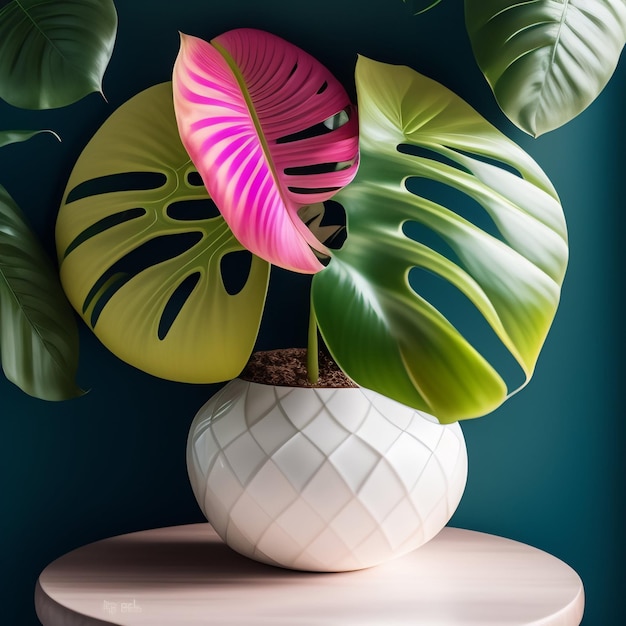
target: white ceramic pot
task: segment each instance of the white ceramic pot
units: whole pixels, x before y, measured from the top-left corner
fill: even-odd
[[[451,517],[461,498],[467,478],[467,453],[459,424],[441,425],[433,418],[363,388],[315,388],[279,387],[235,379],[210,399],[194,418],[188,438],[187,463],[193,491],[205,515],[220,536],[233,550],[259,561],[288,568],[315,571],[348,571],[372,566],[412,551],[436,535]]]

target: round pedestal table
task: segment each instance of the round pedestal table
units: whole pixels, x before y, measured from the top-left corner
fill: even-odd
[[[98,541],[68,553],[50,564],[40,575],[35,592],[36,613],[44,626],[199,626],[214,625],[227,626],[487,626],[578,626],[582,619],[584,604],[583,586],[577,573],[563,562],[545,552],[512,540],[473,531],[447,528],[426,545],[401,558],[370,569],[343,573],[312,573],[283,570],[251,561],[227,548],[208,524],[193,524],[138,532]]]

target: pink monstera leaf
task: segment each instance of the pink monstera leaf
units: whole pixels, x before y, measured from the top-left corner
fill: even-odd
[[[356,111],[342,86],[323,65],[299,48],[274,35],[254,29],[237,29],[221,35],[210,42],[181,34],[181,47],[173,72],[174,103],[179,131],[184,145],[201,175],[210,194],[236,237],[247,249],[275,265],[303,273],[314,273],[324,268],[312,250],[329,253],[297,215],[301,207],[326,200],[352,180],[358,167],[358,125]]]

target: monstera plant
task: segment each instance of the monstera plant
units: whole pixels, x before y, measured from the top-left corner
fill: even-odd
[[[240,28],[206,41],[184,34],[171,81],[142,91],[113,113],[84,148],[69,178],[58,217],[56,238],[62,285],[73,307],[107,347],[125,361],[156,376],[184,382],[211,383],[232,379],[195,416],[188,439],[187,463],[194,492],[213,527],[234,549],[265,562],[310,570],[358,569],[416,548],[439,531],[460,500],[468,469],[459,421],[489,413],[529,382],[558,305],[568,252],[565,221],[557,192],[533,159],[450,90],[411,69],[359,57],[355,70],[356,104],[329,71],[304,51],[269,33]],[[536,136],[573,118],[596,97],[612,73],[625,40],[624,0],[526,2],[465,0],[466,23],[476,58],[504,111],[519,127]],[[0,97],[29,109],[62,106],[100,88],[117,26],[112,3],[87,0],[3,3],[0,23]],[[81,392],[72,384],[77,357],[74,324],[15,203],[0,187],[0,308],[2,360],[11,378],[39,397],[68,397]],[[356,386],[343,389],[288,389],[237,378],[254,350],[274,265],[311,281],[310,299],[290,305],[310,307],[309,364],[311,386],[315,387],[318,334],[338,366]],[[0,134],[0,144],[30,137],[29,132]],[[439,4],[437,0],[413,3],[421,12]],[[336,216],[346,239],[337,238]]]
[[[183,248],[192,256],[201,249],[209,266],[189,265],[199,270],[180,277],[177,271],[159,287],[169,288],[155,310],[145,311],[157,317],[156,340],[146,342],[146,318],[129,318],[122,334],[126,339],[114,350],[152,373],[186,380],[211,380],[230,376],[239,369],[256,335],[268,278],[269,262],[316,275],[313,282],[313,309],[326,343],[351,376],[371,385],[371,369],[362,365],[371,360],[347,356],[349,345],[367,333],[369,344],[376,354],[391,356],[395,367],[375,375],[395,381],[388,393],[420,407],[448,411],[439,404],[456,403],[459,399],[432,397],[431,384],[422,377],[437,379],[443,371],[452,380],[469,373],[471,388],[482,390],[483,400],[468,396],[462,402],[465,406],[454,410],[448,416],[482,413],[497,405],[510,392],[529,378],[550,314],[539,324],[543,330],[519,326],[511,312],[491,308],[512,306],[514,294],[532,308],[532,320],[551,297],[542,296],[542,306],[513,293],[502,285],[486,289],[484,269],[476,286],[462,279],[459,270],[468,271],[470,260],[464,243],[461,255],[457,238],[441,234],[445,220],[435,227],[435,218],[425,223],[427,201],[452,209],[460,217],[460,207],[468,202],[456,203],[461,193],[487,210],[480,220],[475,213],[469,220],[479,231],[507,242],[509,251],[518,251],[539,268],[547,269],[534,257],[535,245],[526,245],[518,240],[527,234],[529,242],[534,237],[529,233],[504,224],[504,218],[494,208],[499,202],[484,196],[484,188],[499,196],[490,176],[488,182],[482,178],[496,161],[502,178],[515,171],[516,187],[523,187],[525,180],[552,197],[556,197],[545,177],[535,175],[536,165],[525,167],[529,159],[487,125],[479,131],[498,138],[477,150],[459,145],[456,124],[448,121],[438,127],[434,137],[423,138],[403,126],[407,119],[379,103],[381,112],[369,119],[364,113],[368,100],[376,101],[376,90],[371,82],[362,79],[369,62],[360,60],[357,76],[361,112],[361,174],[333,200],[345,209],[351,239],[341,250],[330,253],[318,227],[316,236],[310,234],[295,216],[313,215],[318,226],[323,214],[323,202],[348,182],[357,164],[349,158],[344,162],[338,152],[326,164],[284,164],[289,176],[318,177],[317,190],[326,190],[317,196],[294,182],[291,190],[278,180],[279,195],[289,200],[281,213],[247,209],[229,210],[226,200],[230,190],[217,190],[213,178],[201,172],[227,222],[228,227],[201,185],[193,165],[185,161],[188,149],[202,172],[202,154],[209,152],[201,146],[193,153],[193,141],[176,158],[178,139],[151,162],[141,153],[109,171],[105,166],[88,165],[90,149],[81,158],[69,186],[73,189],[86,180],[99,179],[101,183],[97,196],[109,200],[109,192],[116,200],[130,201],[138,193],[127,212],[112,204],[113,214],[92,225],[74,245],[114,226],[129,229],[133,220],[139,220],[147,189],[166,213],[168,228],[160,219],[142,231],[105,269],[93,268],[100,280],[76,304],[93,325],[98,320],[99,332],[108,337],[107,320],[128,277],[147,269],[155,259],[149,255],[161,248],[162,262],[184,266]],[[466,26],[479,67],[483,70],[500,106],[517,126],[536,136],[572,119],[595,99],[612,74],[626,40],[626,8],[622,0],[538,0],[527,4],[508,0],[465,0]],[[0,9],[0,97],[23,108],[63,107],[92,91],[102,91],[102,77],[113,49],[118,20],[112,0],[9,0]],[[519,365],[522,376],[505,393],[502,381],[487,362],[458,341],[468,330],[455,334],[428,309],[443,284],[456,286],[456,291],[471,302],[499,339],[493,345],[502,345]],[[58,386],[53,377],[46,382],[48,367],[38,370],[34,353],[24,348],[28,343],[4,340],[3,366],[12,370],[10,359],[19,359],[32,373],[10,374],[11,379],[26,390],[33,375],[38,379],[36,387],[49,391],[28,391],[49,398],[70,397],[75,392]],[[153,127],[140,134],[134,121],[130,122],[139,101],[150,101],[152,108],[160,110],[164,125],[171,123],[171,111],[165,109],[167,86],[143,93],[116,113],[97,136],[105,137],[113,131],[114,120],[148,152],[157,133]],[[356,243],[367,232],[367,240],[375,243],[379,261],[394,245],[407,250],[401,257],[410,269],[397,271],[405,274],[404,287],[395,292],[387,286],[387,278],[374,290],[375,267],[364,272],[366,249]],[[394,207],[422,203],[418,221],[412,208],[405,216],[394,213],[394,221],[371,231],[362,222],[369,206],[381,221],[382,215],[368,190],[373,184],[378,193],[389,193],[389,184],[404,194]],[[213,290],[217,295],[209,309],[211,316],[188,347],[178,329],[196,322],[193,303],[204,293],[208,297]],[[265,263],[254,255],[249,272],[238,286],[219,285],[225,267],[245,256],[245,248],[266,259]],[[373,177],[367,173],[375,161],[367,147],[369,134],[376,146],[377,126],[388,127],[385,116],[392,117],[398,133],[386,147],[379,144],[376,158],[386,161]],[[369,317],[359,318],[363,326],[344,322],[335,287],[341,284],[340,295],[370,307]],[[334,128],[347,135],[355,130],[355,112],[348,106],[338,110],[319,124],[328,131]],[[10,228],[16,218],[31,232],[6,191],[1,222],[14,250],[24,247]],[[260,148],[280,164],[279,149],[269,144],[275,132],[298,133],[264,126],[260,134]],[[387,332],[392,317],[397,325],[399,312],[421,310],[397,327],[412,327],[399,335]],[[22,263],[10,253],[3,252],[2,267],[6,287],[8,275]],[[88,202],[93,186],[81,186],[63,202]],[[437,0],[406,0],[416,14],[440,4]],[[67,353],[72,354],[63,378],[72,380],[77,362],[76,344]],[[55,310],[45,293],[34,289],[38,309]],[[209,373],[218,366],[210,354],[225,353],[225,374]],[[4,131],[3,143],[11,142],[19,135],[26,138],[28,131]],[[434,276],[445,277],[430,295],[421,299]],[[58,325],[45,323],[46,330],[58,339],[63,333]],[[264,229],[250,228],[248,221],[254,215],[258,225],[271,215]],[[5,338],[15,336],[4,313],[3,329]],[[446,110],[458,107],[457,99],[437,86],[451,103]],[[442,355],[455,347],[464,346],[452,360]],[[393,162],[400,178],[384,178]],[[186,162],[189,169],[185,178],[176,164]],[[478,269],[474,264],[468,274],[476,282]],[[3,307],[13,309],[9,296],[3,296]],[[254,117],[255,104],[242,102]],[[339,146],[337,133],[326,147]],[[169,184],[177,184],[169,196],[163,195]],[[423,260],[423,246],[430,250],[428,262]],[[397,102],[401,97],[397,89],[389,96]],[[117,147],[123,153],[126,137],[122,137]],[[307,262],[293,264],[295,253]],[[470,128],[474,113],[463,118]],[[238,85],[239,95],[247,93],[245,85]],[[474,182],[462,182],[470,171]],[[64,362],[45,349],[54,362]],[[475,181],[481,180],[483,192],[479,193]],[[111,330],[111,342],[121,331]],[[15,310],[26,311],[21,300]],[[162,363],[169,360],[173,374]],[[118,187],[110,188],[115,174]],[[418,358],[414,342],[419,338]],[[414,142],[417,144],[411,151],[406,146]],[[154,175],[147,181],[146,169]],[[462,135],[475,131],[463,129]],[[506,238],[515,234],[515,242]]]
[[[567,235],[559,199],[547,177],[529,156],[448,89],[410,69],[359,58],[355,76],[358,99],[358,148],[356,111],[335,79],[307,54],[269,33],[243,29],[223,34],[210,43],[184,35],[172,85],[164,83],[140,93],[112,115],[85,148],[70,177],[56,227],[62,279],[71,302],[106,346],[123,359],[160,377],[193,382],[219,382],[238,375],[252,352],[264,307],[270,264],[313,276],[311,310],[327,348],[344,372],[357,383],[448,422],[479,416],[494,409],[529,379],[557,307],[567,259]],[[302,211],[320,214],[328,201],[344,210],[348,238],[340,249],[331,250],[302,224]],[[432,287],[433,280],[450,293],[481,328],[472,330]],[[229,286],[226,266],[249,250],[239,284]]]

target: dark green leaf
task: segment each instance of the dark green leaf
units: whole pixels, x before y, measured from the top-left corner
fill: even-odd
[[[102,91],[102,79],[113,50],[117,27],[117,14],[112,0],[13,0],[0,9],[0,97],[15,106],[30,109],[43,109],[60,107],[70,104],[95,91]]]
[[[0,185],[0,353],[3,370],[8,378],[28,394],[47,400],[60,400],[72,398],[82,393],[74,382],[78,361],[78,334],[75,319],[63,292],[54,266],[27,225],[19,208],[4,188]]]
[[[60,138],[53,131],[47,130],[15,130],[11,131],[0,131],[0,147],[2,147],[14,143],[25,141],[40,133],[48,133],[60,140]]]

